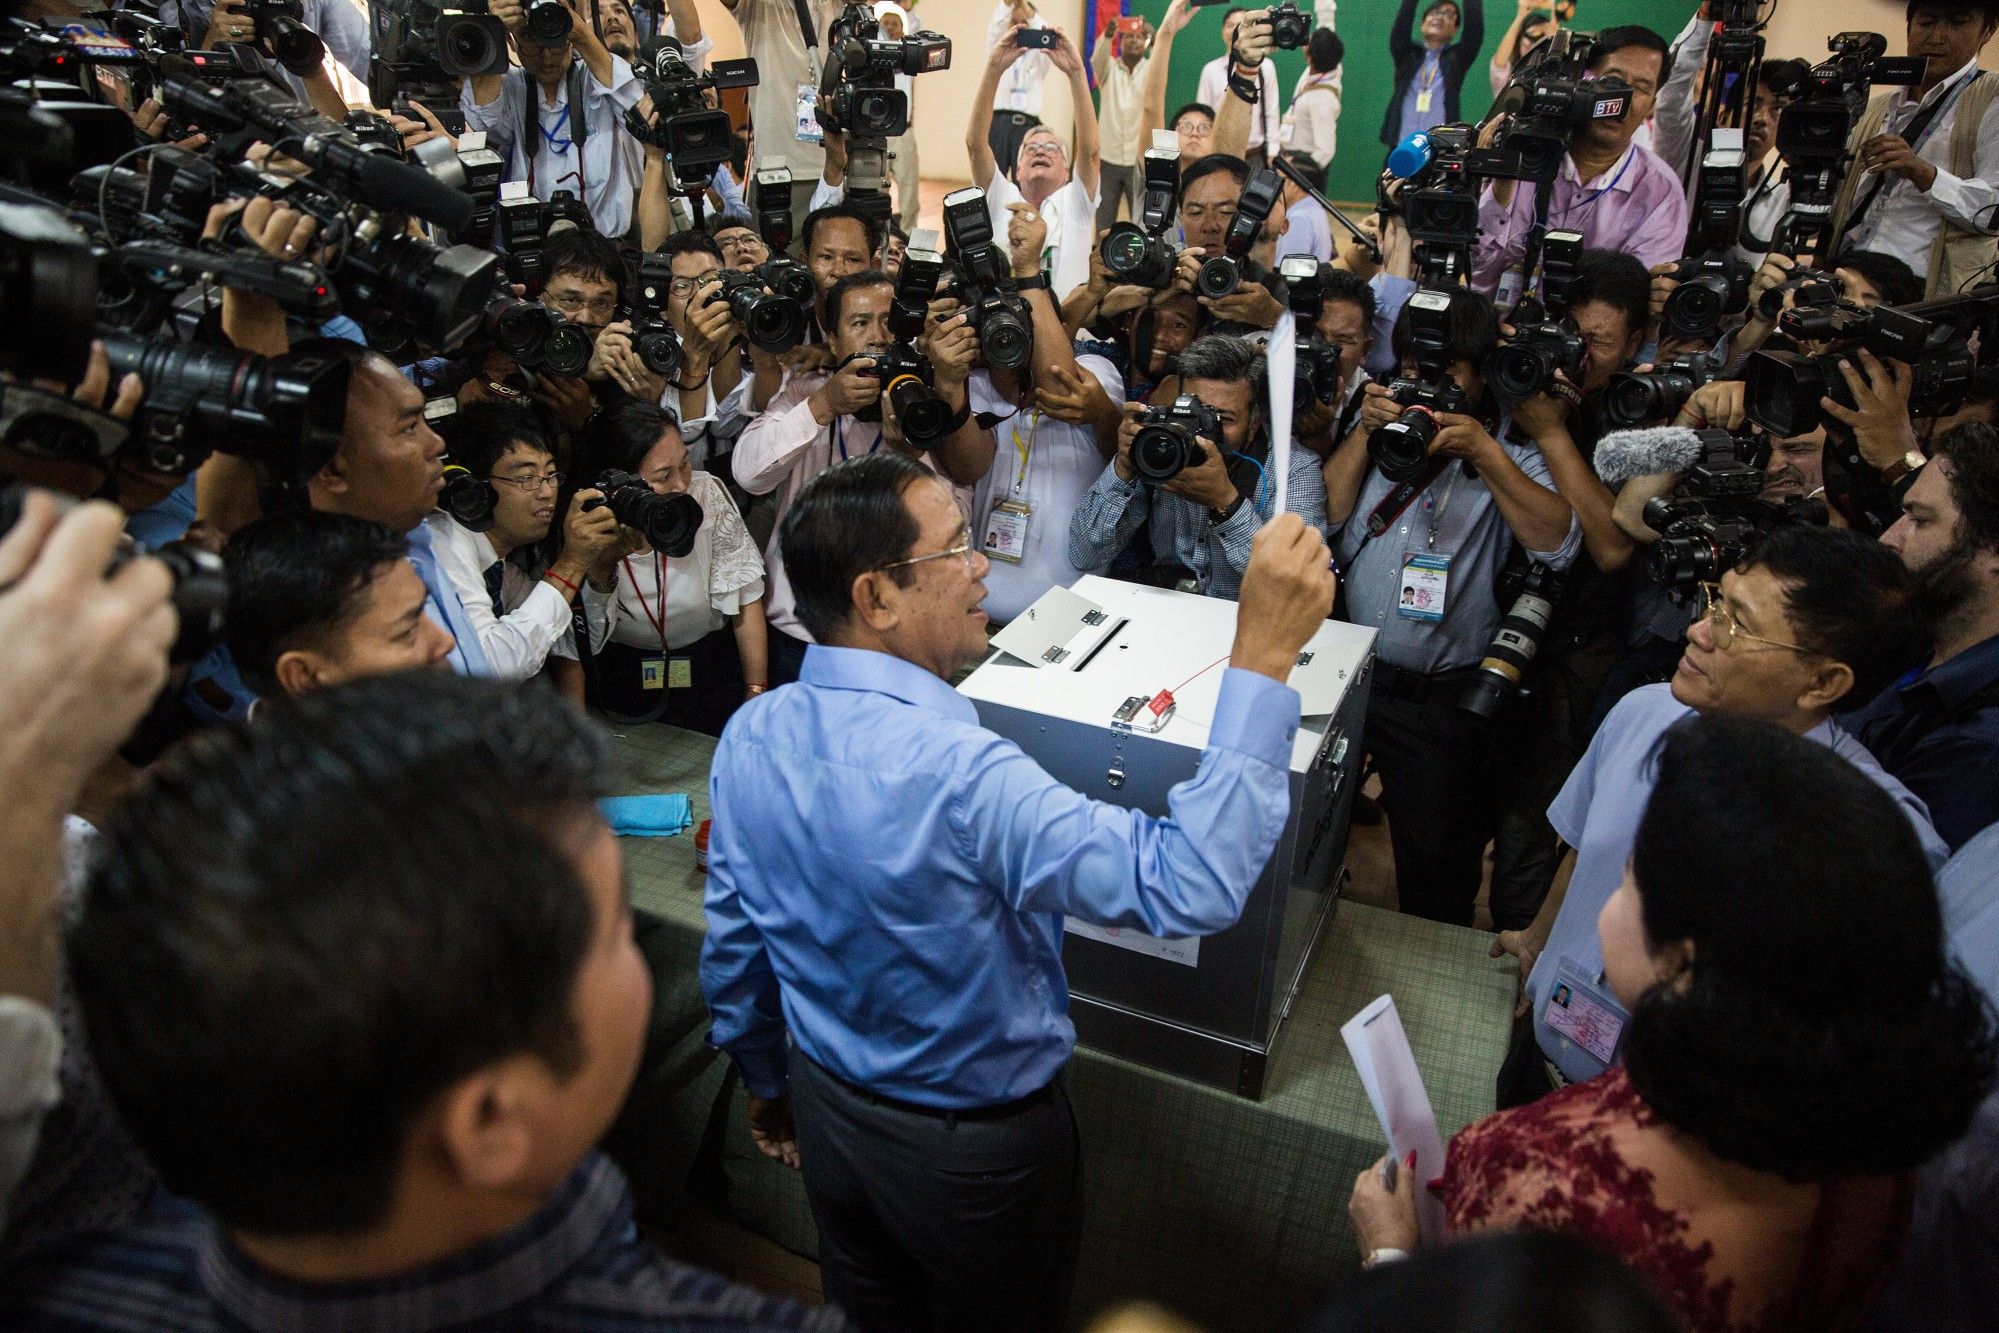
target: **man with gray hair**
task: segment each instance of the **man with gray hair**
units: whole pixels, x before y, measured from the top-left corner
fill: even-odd
[[[1221,438],[1200,437],[1184,468],[1168,478],[1147,479],[1132,462],[1132,448],[1148,406],[1127,403],[1115,456],[1072,516],[1069,533],[1070,562],[1085,572],[1105,572],[1143,524],[1150,530],[1150,551],[1140,553],[1144,580],[1164,587],[1187,586],[1209,596],[1235,599],[1256,531],[1275,513],[1277,476],[1264,415],[1265,363],[1259,347],[1242,338],[1214,334],[1192,341],[1178,359],[1178,379],[1168,378],[1153,399],[1170,405],[1179,396],[1191,396],[1217,413]],[[1296,446],[1291,450],[1286,508],[1323,533],[1326,525],[1324,480],[1317,454]]]

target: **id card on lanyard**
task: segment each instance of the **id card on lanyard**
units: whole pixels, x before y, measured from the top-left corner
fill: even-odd
[[[665,631],[667,587],[666,582],[666,561],[658,552],[654,552],[657,611],[647,605],[636,579],[629,557],[623,559],[625,571],[642,611],[658,636],[659,652],[643,654],[640,664],[640,684],[645,691],[691,688],[691,659],[670,657]]]
[[[987,520],[982,549],[988,558],[1020,565],[1024,558],[1032,512],[1025,485],[1029,472],[1034,435],[1042,415],[1036,410],[1024,441],[1021,435],[1017,416],[1012,431],[1012,439],[1019,461],[1007,499],[994,507]]]

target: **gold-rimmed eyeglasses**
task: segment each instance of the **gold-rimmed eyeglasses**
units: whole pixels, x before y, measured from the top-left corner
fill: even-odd
[[[1700,586],[1701,610],[1711,629],[1717,651],[1727,652],[1737,638],[1779,649],[1808,654],[1814,650],[1795,644],[1759,636],[1744,630],[1725,604],[1719,583],[1705,583]]]

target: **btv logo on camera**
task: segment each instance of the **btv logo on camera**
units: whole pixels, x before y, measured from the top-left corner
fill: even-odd
[[[1596,99],[1590,117],[1595,120],[1618,118],[1623,118],[1629,106],[1629,95],[1619,94]]]

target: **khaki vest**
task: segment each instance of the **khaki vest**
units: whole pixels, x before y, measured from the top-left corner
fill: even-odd
[[[1999,260],[1999,238],[1940,217],[1940,230],[1932,249],[1925,281],[1926,300],[1954,294],[1975,276]],[[1981,71],[1959,94],[1951,140],[1949,171],[1958,178],[1973,174],[1978,131],[1983,118],[1999,89],[1999,75]],[[1886,93],[1873,98],[1848,144],[1854,148],[1881,133],[1895,93]],[[1841,185],[1833,214],[1839,220],[1831,252],[1836,253],[1844,238],[1847,217],[1854,205],[1863,173],[1850,169]]]

